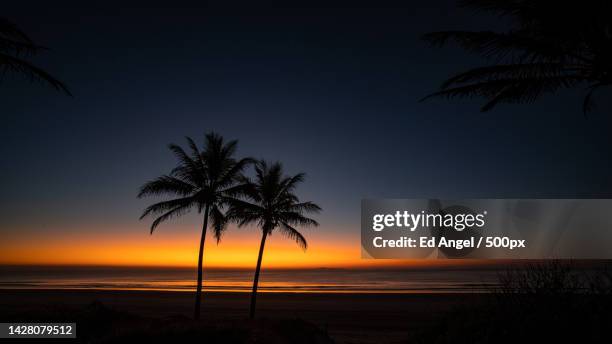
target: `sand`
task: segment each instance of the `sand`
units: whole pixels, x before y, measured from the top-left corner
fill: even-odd
[[[472,304],[487,297],[481,294],[343,294],[299,293],[260,293],[258,297],[257,318],[298,318],[314,323],[328,332],[333,339],[340,343],[378,343],[383,338],[385,343],[398,343],[404,341],[409,334],[456,306],[468,303]],[[61,307],[70,308],[82,308],[96,301],[114,309],[149,317],[192,316],[194,294],[185,292],[139,291],[63,290],[0,290],[0,309],[5,320],[10,314],[28,312],[35,314],[41,309]],[[204,295],[202,314],[203,320],[247,319],[250,293],[232,293],[210,292]]]

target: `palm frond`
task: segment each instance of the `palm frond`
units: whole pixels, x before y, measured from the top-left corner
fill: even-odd
[[[248,202],[240,199],[232,199],[225,200],[229,206],[225,214],[227,220],[235,222],[241,227],[251,223],[258,222],[261,218],[266,209],[257,204]]]
[[[65,93],[70,96],[72,95],[67,86],[63,83],[42,69],[24,60],[4,53],[0,53],[0,66],[6,70],[20,74],[32,81],[40,81],[48,84],[57,90]]]
[[[240,183],[244,178],[242,171],[248,166],[255,163],[255,159],[248,157],[239,160],[233,163],[228,165],[226,169],[222,174],[218,183],[219,186],[222,187],[236,183]]]
[[[609,7],[605,1],[589,0],[581,2],[580,6],[571,3],[548,0],[535,1],[525,0],[468,0],[462,2],[462,6],[510,18],[511,28],[504,32],[485,30],[475,31],[455,30],[434,32],[424,35],[423,39],[435,46],[441,46],[453,41],[465,50],[479,55],[489,60],[494,59],[495,64],[469,70],[451,77],[443,83],[439,91],[431,94],[423,99],[435,96],[454,97],[482,97],[487,100],[480,110],[486,111],[501,103],[531,103],[546,93],[556,92],[562,88],[574,88],[584,85],[591,87],[599,83],[611,85],[612,58],[612,24],[609,19]],[[589,88],[583,103],[583,112],[587,113],[593,107],[592,94]]]
[[[204,162],[203,162],[202,158],[201,153],[197,146],[192,138],[187,136],[186,139],[191,150],[191,159],[201,170],[205,170]]]
[[[251,185],[247,183],[243,183],[241,184],[237,184],[229,187],[220,191],[221,196],[220,197],[220,202],[225,204],[228,200],[241,197],[248,197],[248,196],[252,189]]]
[[[0,18],[0,69],[22,75],[32,81],[36,81],[48,84],[57,90],[71,96],[72,95],[67,86],[63,83],[41,68],[25,60],[24,57],[34,55],[47,49],[37,45],[22,31],[15,25],[4,18]]]
[[[549,42],[535,39],[519,32],[500,33],[491,31],[480,31],[476,32],[468,31],[441,31],[425,34],[421,38],[434,46],[441,46],[446,44],[451,41],[456,43],[465,50],[469,52],[478,54],[488,59],[494,58],[500,60],[512,57],[518,58],[523,61],[537,62],[542,61],[551,61],[560,56],[561,50]]]
[[[533,102],[544,93],[557,91],[562,88],[569,88],[584,81],[584,78],[579,76],[554,76],[552,77],[510,78],[485,81],[454,87],[450,87],[431,94],[421,99],[423,101],[433,97],[460,98],[471,98],[477,96],[485,97],[489,100],[480,110],[484,112],[489,110],[495,105],[500,102],[515,103],[529,103]]]
[[[305,251],[307,250],[308,245],[306,240],[304,237],[298,230],[294,228],[290,225],[282,221],[279,227],[280,232],[284,235],[293,240]]]
[[[583,112],[584,116],[587,116],[588,112],[589,112],[595,107],[594,103],[592,99],[593,95],[599,88],[609,86],[612,84],[612,82],[599,82],[592,85],[591,85],[587,88],[588,92],[585,96],[583,103]]]
[[[295,175],[294,176],[285,178],[281,181],[280,185],[281,185],[280,189],[278,192],[279,195],[286,195],[290,193],[296,188],[298,184],[304,181],[305,177],[305,173],[299,173]]]
[[[222,154],[225,156],[229,157],[234,155],[237,149],[238,140],[232,140],[230,141],[229,141],[223,146],[222,150]]]
[[[164,175],[152,181],[145,183],[141,188],[137,196],[139,198],[147,196],[157,196],[167,194],[182,196],[190,195],[196,188],[196,186],[172,176]]]
[[[166,221],[172,218],[181,216],[189,211],[189,206],[185,205],[179,205],[162,214],[153,221],[150,228],[150,234],[153,234],[154,231],[161,223]]]
[[[531,5],[534,1],[516,0],[463,0],[458,2],[460,7],[493,12],[501,16],[514,16],[519,15],[524,11],[526,7]]]
[[[194,205],[194,197],[185,197],[181,198],[158,202],[146,208],[140,218],[140,220],[150,215],[160,214],[178,207],[189,207]]]
[[[301,214],[297,212],[285,211],[280,214],[280,218],[285,222],[292,225],[306,227],[315,227],[319,226],[319,223],[313,219],[306,217]]]
[[[201,187],[207,184],[206,172],[202,169],[202,165],[198,162],[193,160],[191,156],[185,152],[183,148],[175,144],[170,144],[168,147],[179,161],[179,165],[172,170],[170,174],[184,180],[189,181],[197,186]]]
[[[218,244],[220,242],[222,235],[227,227],[228,222],[226,217],[218,206],[214,205],[210,210],[209,214],[213,231],[213,234]]]
[[[174,144],[169,144],[168,147],[174,154],[175,156],[179,161],[179,168],[186,167],[187,167],[192,171],[197,171],[199,167],[193,159],[185,152],[183,148],[178,145]]]
[[[9,53],[11,53],[16,56],[21,55],[33,55],[44,49],[44,48],[35,44],[30,37],[11,22],[5,19],[0,17],[0,50]]]
[[[294,212],[299,214],[310,213],[317,213],[321,211],[322,209],[318,205],[313,203],[314,202],[300,202],[302,203],[291,204],[288,208],[289,211]]]
[[[514,64],[494,65],[474,68],[462,73],[460,73],[448,79],[442,84],[441,89],[445,89],[452,86],[466,83],[504,79],[524,79],[561,77],[576,78],[585,78],[580,74],[583,70],[579,64],[571,67],[565,64],[559,63],[552,63],[526,63]]]

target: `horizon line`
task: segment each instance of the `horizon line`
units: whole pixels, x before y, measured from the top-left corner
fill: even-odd
[[[458,270],[479,267],[495,267],[512,266],[533,263],[541,260],[425,260],[421,262],[412,262],[384,264],[363,265],[313,266],[298,266],[294,267],[284,266],[267,266],[265,270],[381,270],[395,270],[399,269],[406,270],[427,270],[450,269]],[[165,270],[197,270],[197,265],[160,265],[116,264],[92,264],[84,263],[66,264],[62,263],[58,264],[54,263],[0,263],[0,268],[55,268],[102,269],[106,268],[119,269]],[[255,266],[251,267],[245,266],[205,266],[203,270],[226,270],[243,271],[254,270]],[[585,260],[584,263],[592,263],[603,260]]]

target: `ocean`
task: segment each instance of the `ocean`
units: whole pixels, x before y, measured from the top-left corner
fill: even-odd
[[[458,267],[429,269],[423,268],[367,269],[331,269],[327,268],[290,270],[284,269],[272,269],[262,270],[259,286],[259,292],[357,293],[462,293],[469,292],[480,293],[490,291],[497,283],[499,270],[483,267],[459,268]],[[32,266],[0,266],[0,289],[78,289],[123,290],[194,291],[196,284],[196,268],[158,268],[59,266],[36,267]],[[252,286],[253,270],[239,269],[209,269],[204,272],[204,291],[249,292]]]

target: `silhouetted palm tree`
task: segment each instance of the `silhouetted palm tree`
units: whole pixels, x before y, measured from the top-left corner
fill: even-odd
[[[61,82],[42,69],[25,60],[24,57],[33,56],[47,49],[37,45],[22,31],[13,24],[4,18],[0,18],[0,73],[11,72],[20,74],[33,81],[35,80],[47,83],[56,89],[65,93],[71,95],[67,87]]]
[[[546,93],[581,86],[587,88],[582,108],[585,114],[592,108],[592,95],[595,90],[612,84],[612,18],[609,5],[606,1],[594,0],[584,0],[577,3],[569,1],[545,0],[470,0],[459,2],[465,7],[494,13],[511,21],[512,27],[507,32],[483,31],[445,31],[426,34],[423,38],[435,45],[443,45],[450,41],[454,41],[467,51],[473,52],[493,61],[488,65],[468,70],[450,78],[443,83],[440,90],[422,99],[438,96],[451,98],[480,96],[488,99],[480,111],[486,111],[501,103],[531,103]]]
[[[264,249],[267,237],[276,230],[296,241],[301,248],[307,250],[307,241],[295,227],[302,226],[319,226],[316,221],[303,215],[307,213],[318,213],[322,208],[311,202],[300,202],[297,196],[293,193],[298,184],[304,180],[304,174],[301,173],[291,177],[285,176],[280,163],[269,165],[264,161],[259,161],[255,167],[256,174],[254,182],[250,182],[246,193],[247,201],[241,200],[232,200],[228,213],[228,218],[237,222],[239,227],[249,224],[255,224],[262,230],[262,234],[252,291],[250,309],[250,319],[254,318],[258,283]]]
[[[249,158],[236,160],[234,156],[237,146],[236,140],[225,143],[222,137],[214,133],[208,133],[205,137],[203,150],[200,151],[195,143],[191,138],[187,137],[190,154],[186,153],[180,146],[172,144],[168,146],[179,160],[179,165],[171,171],[170,175],[164,175],[143,185],[137,197],[167,195],[175,197],[171,199],[154,204],[146,208],[140,219],[150,215],[158,216],[151,225],[151,234],[160,223],[170,219],[184,214],[195,208],[200,213],[204,210],[202,231],[199,249],[198,264],[198,276],[194,315],[195,319],[199,319],[202,287],[202,265],[206,234],[210,217],[214,235],[219,242],[227,223],[223,209],[232,199],[244,191],[247,185],[239,183],[243,169],[253,160]]]

